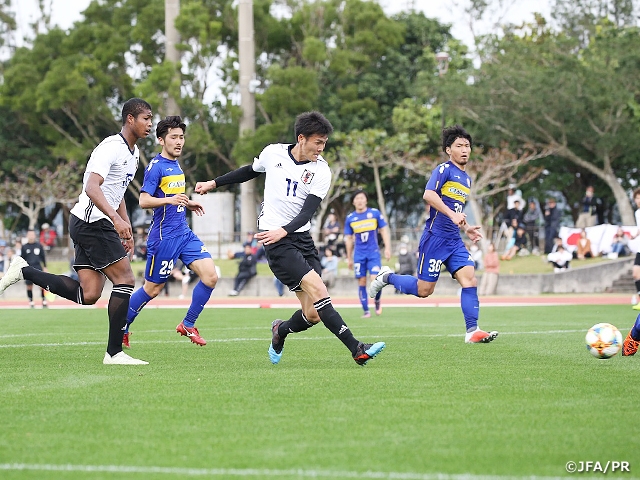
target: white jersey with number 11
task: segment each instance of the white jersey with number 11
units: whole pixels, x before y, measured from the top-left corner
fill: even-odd
[[[331,171],[326,161],[320,155],[315,162],[309,161],[297,162],[291,154],[292,144],[272,144],[264,148],[259,157],[254,159],[252,167],[255,172],[264,172],[266,175],[262,210],[258,218],[258,229],[263,230],[273,230],[289,224],[300,212],[307,196],[311,194],[324,199],[329,189],[331,181]],[[304,232],[310,230],[310,222],[308,222],[295,232]]]

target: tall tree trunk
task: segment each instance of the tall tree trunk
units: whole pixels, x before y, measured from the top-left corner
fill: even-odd
[[[386,210],[386,205],[382,189],[378,163],[373,162],[373,168],[374,178],[376,193],[379,209],[382,214],[388,222],[388,218]]]

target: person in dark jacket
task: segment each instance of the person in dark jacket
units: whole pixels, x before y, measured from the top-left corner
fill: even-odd
[[[545,228],[545,254],[551,253],[553,247],[554,239],[558,236],[560,224],[560,217],[561,213],[558,209],[554,198],[549,198],[544,212]]]
[[[234,281],[234,289],[229,292],[229,296],[237,296],[246,285],[249,280],[254,277],[257,273],[256,265],[257,261],[257,256],[253,252],[251,244],[245,244],[244,249],[244,255],[239,264],[238,271]]]

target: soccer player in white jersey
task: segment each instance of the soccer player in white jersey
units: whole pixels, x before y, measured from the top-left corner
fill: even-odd
[[[16,256],[12,261],[7,273],[0,281],[0,294],[10,285],[24,279],[32,282],[62,297],[83,305],[95,304],[100,297],[105,284],[105,276],[114,284],[108,306],[109,328],[108,344],[103,363],[131,365],[149,363],[131,357],[122,351],[122,340],[130,298],[136,282],[128,257],[134,249],[132,229],[126,210],[124,195],[138,168],[139,152],[136,141],[149,135],[152,125],[152,109],[146,101],[134,97],[125,103],[122,109],[122,128],[119,133],[106,138],[93,150],[83,177],[83,188],[78,201],[71,211],[69,227],[69,233],[75,245],[74,269],[78,272],[79,282],[63,275],[53,275],[30,267],[22,257]]]
[[[636,319],[635,324],[629,332],[624,341],[622,355],[625,356],[634,356],[640,346],[640,313]],[[632,271],[638,296],[640,296],[640,251],[636,255]],[[640,187],[633,192],[634,202],[637,208],[635,212],[635,217],[637,226],[640,227]],[[640,310],[640,303],[636,302],[632,308],[635,310]],[[633,238],[637,237],[640,233],[640,230],[639,230]]]
[[[277,364],[281,360],[285,339],[288,334],[304,331],[321,321],[350,351],[353,359],[361,366],[383,350],[385,343],[366,344],[357,340],[333,306],[326,287],[320,276],[322,269],[317,249],[309,232],[311,218],[330,188],[331,172],[326,161],[321,155],[333,130],[331,123],[319,112],[307,112],[297,116],[295,124],[296,144],[272,144],[267,146],[254,161],[252,165],[247,165],[208,182],[197,182],[195,191],[202,194],[220,186],[241,183],[265,174],[264,202],[258,220],[259,233],[255,236],[264,246],[269,265],[276,277],[297,295],[301,306],[288,321],[276,320],[272,323],[272,341],[268,352],[272,363]]]

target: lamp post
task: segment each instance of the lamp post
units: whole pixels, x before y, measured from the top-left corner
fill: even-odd
[[[447,73],[450,60],[449,53],[441,51],[442,52],[437,52],[435,56],[437,61],[438,69],[438,74],[442,82],[445,74]],[[445,125],[445,110],[444,97],[442,103],[442,128],[444,131]]]

